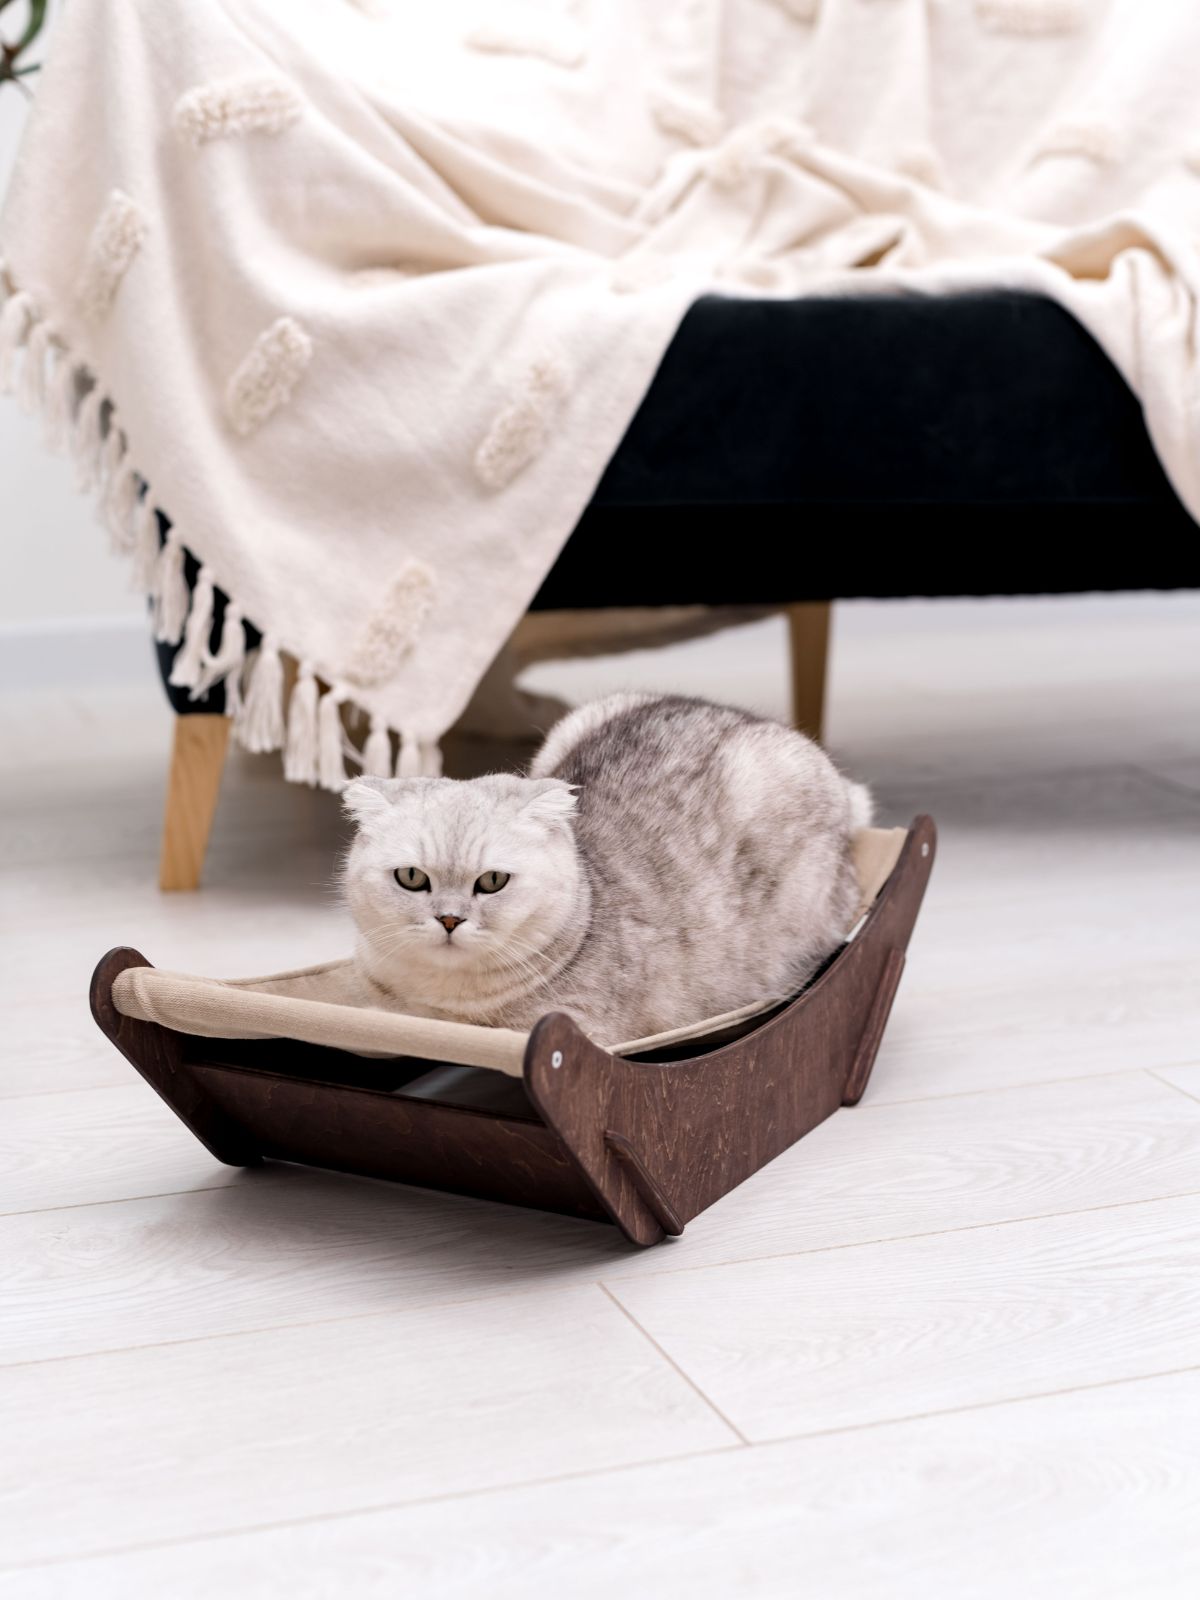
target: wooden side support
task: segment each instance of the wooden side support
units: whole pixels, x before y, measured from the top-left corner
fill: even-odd
[[[91,979],[90,996],[91,1014],[101,1030],[216,1159],[230,1166],[256,1166],[260,1158],[257,1144],[241,1125],[214,1103],[188,1069],[184,1059],[183,1036],[157,1024],[126,1017],[117,1010],[112,995],[113,984],[124,969],[150,965],[133,947],[116,947],[100,960]]]
[[[609,1130],[605,1134],[605,1144],[624,1167],[636,1191],[665,1234],[678,1237],[684,1231],[684,1224],[630,1142],[622,1135]]]
[[[198,888],[216,805],[229,737],[230,719],[223,715],[199,713],[176,716],[165,808],[160,861],[159,885],[163,891],[189,891]]]
[[[789,631],[793,725],[800,731],[819,741],[823,737],[828,652],[831,620],[831,601],[809,601],[789,605],[786,610]]]
[[[524,1060],[528,1096],[569,1153],[613,1220],[633,1243],[650,1246],[683,1226],[845,1104],[855,1104],[864,1091],[904,967],[904,956],[933,862],[937,835],[930,817],[916,818],[894,869],[857,933],[807,990],[747,1035],[692,1059],[657,1062],[614,1057],[590,1041],[564,1013],[549,1013],[532,1029]]]
[[[842,1104],[847,1107],[857,1105],[862,1098],[877,1054],[905,964],[905,950],[893,949],[888,956],[863,1029],[843,1093]]]

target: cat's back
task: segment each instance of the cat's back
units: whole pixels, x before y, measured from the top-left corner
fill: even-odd
[[[825,959],[849,926],[858,898],[848,841],[870,807],[866,792],[846,781],[819,747],[792,729],[742,711],[680,696],[620,695],[582,707],[552,729],[531,770],[534,777],[554,777],[579,786],[574,833],[592,891],[590,931],[563,1003],[594,1022],[598,1037],[648,1033],[769,997],[793,993]],[[620,1003],[612,995],[613,973],[620,974]]]
[[[578,814],[582,833],[619,825],[628,841],[645,832],[679,846],[734,844],[738,834],[778,825],[789,835],[797,829],[846,831],[848,819],[848,786],[820,748],[798,733],[752,713],[680,695],[618,694],[578,708],[553,727],[531,768],[532,777],[555,777],[579,786]]]

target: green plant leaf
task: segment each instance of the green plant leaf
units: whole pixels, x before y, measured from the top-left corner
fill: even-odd
[[[20,54],[38,36],[45,22],[48,0],[30,0],[30,14],[26,29],[15,45],[15,53]]]

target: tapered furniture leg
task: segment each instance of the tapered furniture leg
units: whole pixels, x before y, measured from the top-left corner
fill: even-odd
[[[827,664],[831,617],[831,601],[794,603],[786,608],[789,629],[793,726],[817,741],[823,736]]]
[[[211,829],[229,737],[230,721],[226,716],[202,713],[176,716],[162,836],[159,882],[162,891],[195,890],[198,886]]]

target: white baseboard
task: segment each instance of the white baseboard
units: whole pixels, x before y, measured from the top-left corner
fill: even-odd
[[[100,684],[117,685],[153,682],[156,674],[153,640],[148,616],[126,615],[48,619],[32,623],[0,624],[0,692],[18,685],[27,689],[54,688]]]

